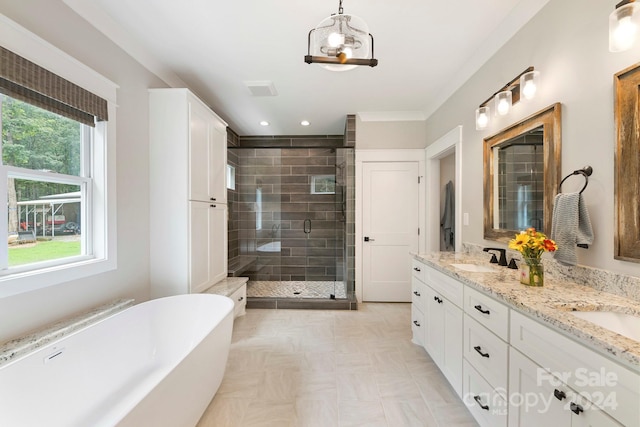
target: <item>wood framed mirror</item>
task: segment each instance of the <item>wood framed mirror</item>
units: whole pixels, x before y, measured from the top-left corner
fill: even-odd
[[[508,242],[516,233],[529,227],[533,227],[547,234],[551,232],[551,222],[554,197],[557,193],[561,177],[561,103],[556,103],[518,122],[494,135],[484,139],[483,155],[484,165],[484,239]]]
[[[638,117],[638,109],[640,105],[640,65],[637,64],[614,75],[615,91],[615,121],[616,135],[614,192],[615,206],[615,224],[614,255],[615,259],[636,262],[640,262],[640,207],[639,193],[640,189],[640,158],[638,154],[640,149],[640,125]]]

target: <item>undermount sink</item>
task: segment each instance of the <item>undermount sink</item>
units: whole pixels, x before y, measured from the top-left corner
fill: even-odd
[[[473,272],[495,272],[496,270],[490,267],[475,264],[459,263],[454,263],[450,265],[457,269],[464,271]]]
[[[640,342],[640,316],[630,314],[606,311],[572,311],[571,314],[577,317],[588,321],[609,330],[634,340]]]

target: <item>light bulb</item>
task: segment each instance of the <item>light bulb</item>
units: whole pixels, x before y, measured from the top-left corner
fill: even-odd
[[[333,32],[328,36],[327,41],[329,45],[330,46],[335,48],[343,44],[344,44],[344,35],[339,33]]]
[[[490,115],[489,107],[484,106],[486,107],[481,107],[476,110],[476,130],[480,130],[486,128],[489,122],[489,113]]]
[[[617,25],[613,33],[614,42],[620,50],[626,50],[630,48],[634,41],[634,38],[637,31],[637,27],[629,15],[619,20]]]
[[[536,92],[536,85],[531,81],[527,81],[522,89],[522,93],[525,98],[528,99],[532,99],[534,96]]]
[[[532,71],[526,73],[521,76],[520,81],[520,88],[521,94],[525,99],[529,100],[533,98],[536,94],[539,83],[540,71]]]
[[[351,48],[347,47],[345,47],[342,51],[346,56],[349,59],[353,57],[353,52]]]
[[[612,52],[620,52],[630,49],[634,44],[638,35],[638,27],[640,24],[640,3],[633,2],[624,5],[614,10],[609,17],[609,50]]]
[[[499,115],[506,115],[509,111],[512,104],[512,95],[511,91],[507,90],[508,91],[503,91],[498,93],[495,97],[496,109],[496,113]]]
[[[497,109],[498,114],[502,115],[506,115],[509,111],[509,106],[506,100],[507,99],[501,99],[498,104]]]

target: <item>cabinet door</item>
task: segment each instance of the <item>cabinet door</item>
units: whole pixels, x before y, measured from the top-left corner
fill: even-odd
[[[212,258],[211,237],[210,204],[205,202],[195,202],[191,201],[189,205],[190,214],[189,233],[190,240],[189,245],[190,274],[189,279],[189,289],[192,294],[206,289],[214,283],[212,281],[210,259]]]
[[[444,331],[442,347],[443,349],[443,356],[441,369],[458,395],[462,397],[462,364],[463,342],[463,311],[445,298],[443,303],[439,304],[441,309],[444,320]]]
[[[572,414],[571,423],[571,427],[623,427],[623,424],[620,424],[604,412],[588,401],[582,396],[576,395],[570,405],[570,409]]]
[[[201,292],[227,276],[227,214],[226,205],[189,201],[190,213],[189,233],[190,239],[189,249],[190,269],[189,285],[191,293]]]
[[[571,413],[569,409],[570,400],[574,398],[573,392],[564,384],[553,378],[543,369],[513,348],[510,353],[509,368],[509,392],[510,396],[509,419],[509,427],[539,427],[543,426],[554,427],[571,427]]]
[[[227,260],[228,256],[227,247],[227,235],[228,213],[227,206],[222,204],[213,204],[209,209],[210,248],[210,261],[211,276],[212,284],[227,277],[227,271],[228,265]]]
[[[441,368],[444,355],[444,349],[443,345],[444,337],[444,318],[441,306],[444,302],[442,298],[428,286],[425,286],[426,299],[424,303],[425,329],[425,348],[436,364]]]
[[[212,161],[213,151],[211,141],[211,130],[213,118],[212,113],[203,105],[197,101],[193,100],[188,103],[189,113],[189,200],[210,201],[211,197],[211,188],[210,165]]]
[[[210,139],[209,176],[209,195],[216,203],[227,203],[226,173],[227,159],[227,140],[226,127],[216,119],[210,127]]]

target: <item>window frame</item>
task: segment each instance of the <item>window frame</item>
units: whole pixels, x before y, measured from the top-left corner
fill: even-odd
[[[7,297],[100,274],[117,268],[116,175],[115,163],[116,135],[116,94],[118,86],[101,75],[54,46],[22,27],[5,16],[0,14],[0,45],[52,72],[107,100],[109,121],[96,122],[96,127],[91,129],[93,133],[89,156],[83,156],[86,161],[81,167],[89,167],[91,171],[92,188],[87,189],[86,211],[90,213],[82,224],[90,237],[87,241],[87,256],[69,257],[67,262],[53,265],[43,264],[41,268],[19,271],[12,268],[11,273],[0,276],[0,298]],[[0,208],[3,217],[0,221],[0,236],[8,236],[8,220],[6,208]],[[0,179],[6,179],[9,170],[15,171],[15,167],[1,166]],[[7,200],[6,184],[0,187],[0,200]],[[7,245],[0,245],[0,256],[6,257]]]

